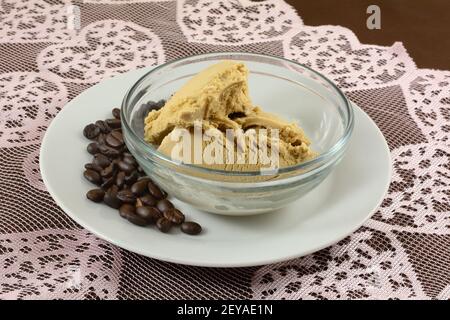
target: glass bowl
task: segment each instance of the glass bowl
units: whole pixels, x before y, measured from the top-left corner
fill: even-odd
[[[287,205],[303,196],[324,180],[343,156],[353,128],[353,109],[343,93],[329,80],[319,73],[293,61],[271,56],[238,52],[234,53],[215,53],[192,56],[169,62],[155,68],[143,76],[129,89],[122,102],[121,114],[123,133],[126,144],[145,172],[169,194],[201,210],[226,215],[249,215],[272,211]],[[280,168],[276,173],[260,171],[248,172],[234,172],[204,168],[196,165],[180,163],[157,151],[157,147],[144,141],[144,119],[147,113],[146,102],[153,101],[166,100],[184,84],[188,79],[208,66],[226,59],[243,61],[249,69],[249,92],[254,104],[260,106],[264,111],[272,112],[289,121],[296,121],[310,139],[312,149],[319,153],[318,157],[294,166]]]

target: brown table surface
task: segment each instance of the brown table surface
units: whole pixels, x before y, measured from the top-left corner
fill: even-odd
[[[425,68],[450,70],[450,0],[314,0],[286,0],[295,7],[306,25],[322,25],[327,24],[344,26],[352,30],[363,44],[391,45],[396,41],[402,42],[418,67]],[[369,30],[366,26],[366,20],[369,15],[366,11],[367,7],[373,4],[378,5],[381,10],[381,30]]]

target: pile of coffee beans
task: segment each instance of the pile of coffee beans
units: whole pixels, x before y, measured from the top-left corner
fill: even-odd
[[[197,235],[203,230],[197,222],[185,221],[185,215],[172,204],[167,198],[167,193],[156,185],[143,171],[125,145],[121,130],[120,109],[114,107],[112,111],[113,119],[99,120],[86,126],[83,131],[84,136],[91,141],[87,146],[87,150],[93,157],[92,161],[84,166],[85,170],[83,174],[86,179],[98,187],[87,192],[86,197],[90,200],[97,203],[103,203],[112,208],[118,209],[120,216],[132,223],[139,226],[155,225],[160,231],[165,233],[170,231],[172,227],[177,226],[186,234]],[[159,109],[165,104],[160,102],[155,103],[147,102],[147,109]]]

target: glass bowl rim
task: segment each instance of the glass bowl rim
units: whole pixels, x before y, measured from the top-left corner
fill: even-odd
[[[327,82],[338,95],[342,98],[348,118],[347,124],[342,135],[334,145],[326,151],[322,153],[317,157],[307,161],[291,166],[281,167],[277,169],[276,174],[283,174],[300,170],[304,170],[310,167],[317,169],[328,163],[338,151],[344,148],[348,142],[352,132],[354,124],[354,117],[353,108],[343,92],[329,79],[317,71],[303,64],[285,58],[272,55],[242,52],[221,52],[207,53],[187,56],[166,62],[153,68],[140,77],[127,91],[122,101],[121,108],[121,122],[126,132],[131,134],[132,140],[137,141],[140,148],[161,160],[177,167],[201,173],[208,174],[235,176],[267,176],[268,173],[261,171],[231,171],[207,168],[197,165],[184,163],[172,159],[168,156],[160,152],[153,146],[137,135],[131,128],[129,124],[129,120],[125,113],[128,105],[128,100],[137,87],[150,75],[172,64],[195,58],[212,57],[220,55],[239,55],[243,56],[269,58],[296,65],[306,69]],[[308,173],[303,171],[300,175]]]

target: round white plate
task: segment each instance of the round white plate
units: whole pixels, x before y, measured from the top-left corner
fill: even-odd
[[[344,238],[363,224],[381,202],[389,184],[391,175],[390,154],[385,139],[375,124],[359,107],[355,106],[355,128],[345,157],[326,180],[307,195],[283,209],[272,213],[243,217],[220,216],[199,211],[175,199],[174,204],[182,210],[188,218],[199,222],[205,230],[200,236],[190,236],[173,229],[172,234],[164,234],[151,227],[144,228],[133,225],[120,217],[117,211],[101,204],[94,203],[86,199],[85,192],[94,187],[82,177],[83,167],[92,158],[86,151],[88,140],[83,137],[82,130],[86,124],[109,117],[111,108],[119,106],[127,89],[149,69],[142,69],[127,73],[105,81],[87,90],[67,104],[52,122],[45,135],[40,152],[40,165],[42,177],[50,193],[60,207],[79,224],[103,239],[125,249],[153,258],[183,264],[213,267],[232,267],[261,265],[303,256],[328,246]]]

